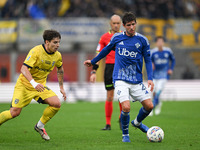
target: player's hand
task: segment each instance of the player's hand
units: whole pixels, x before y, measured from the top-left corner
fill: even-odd
[[[66,93],[64,89],[62,87],[60,90],[61,94],[62,93],[64,100],[65,102],[66,100]]]
[[[153,92],[154,86],[154,84],[152,80],[148,80],[148,89],[150,86],[150,91]]]
[[[170,74],[171,76],[173,72],[170,68],[168,71],[169,76]]]
[[[45,89],[43,85],[39,83],[38,83],[36,87],[34,88],[39,92],[43,92]]]
[[[92,66],[91,61],[92,60],[86,60],[85,62],[84,60],[84,65],[88,67]]]
[[[94,72],[90,77],[90,82],[95,83],[96,81],[96,74]]]

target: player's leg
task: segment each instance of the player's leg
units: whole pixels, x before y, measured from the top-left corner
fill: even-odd
[[[152,110],[153,108],[153,104],[150,98],[150,94],[147,90],[143,83],[136,85],[132,85],[131,88],[130,93],[134,100],[140,101],[143,106],[139,111],[139,112],[136,118],[134,119],[136,120],[132,120],[131,123],[134,127],[139,128],[141,131],[146,133],[148,129],[148,127],[146,125],[142,124],[142,122],[149,114]]]
[[[106,122],[106,126],[101,130],[111,130],[111,118],[113,110],[113,101],[114,93],[114,89],[110,89],[112,90],[107,90],[107,98],[105,104],[105,112]]]
[[[111,118],[113,110],[113,105],[114,91],[114,87],[112,78],[112,74],[114,65],[112,64],[106,64],[105,70],[104,73],[104,80],[105,88],[107,92],[107,98],[105,102],[105,110],[106,126],[101,130],[111,130]]]
[[[33,97],[33,93],[29,92],[22,84],[18,83],[16,83],[16,84],[13,95],[11,106],[9,110],[4,111],[0,113],[0,125],[11,119],[16,117],[20,115],[22,108],[29,104],[31,101]]]
[[[61,104],[59,99],[55,93],[53,91],[46,87],[44,91],[38,95],[35,99],[36,99],[38,103],[48,104],[50,106],[47,106],[43,112],[43,114],[39,121],[38,122],[35,126],[34,129],[41,135],[43,139],[48,140],[50,140],[50,138],[46,132],[46,131],[44,127],[49,120],[54,117],[55,114],[60,110]],[[41,97],[38,97],[39,96]]]
[[[123,135],[122,139],[123,137],[122,141],[125,142],[130,142],[129,137],[129,129],[130,115],[129,116],[130,108],[130,102],[131,101],[128,100],[124,101],[121,103],[122,107],[121,117],[122,131],[122,137]]]
[[[10,110],[7,110],[0,113],[0,125],[1,125],[7,121],[20,115],[21,109],[22,108],[11,107]]]
[[[131,122],[133,126],[139,128],[142,132],[146,133],[149,128],[141,122],[149,115],[153,108],[153,104],[151,100],[152,99],[148,99],[143,101],[140,103],[144,106],[139,110],[139,112],[136,118]]]
[[[117,94],[117,97],[120,103],[121,103],[122,109],[121,116],[122,132],[122,141],[125,142],[130,142],[129,137],[129,126],[130,116],[129,114],[130,110],[129,93],[129,88],[127,83],[123,81],[116,81],[115,84],[115,90]]]
[[[41,117],[39,122],[41,122],[41,124],[38,124],[39,129],[40,128],[44,128],[44,125],[52,118],[53,118],[54,115],[60,110],[61,104],[59,98],[56,96],[52,96],[54,97],[50,97],[44,100],[45,105],[46,104],[49,104],[49,106],[47,106],[43,113],[42,117]]]
[[[158,80],[156,85],[157,87],[154,93],[155,93],[154,96],[153,103],[155,111],[156,116],[157,115],[160,114],[161,110],[162,102],[160,101],[160,97],[159,99],[161,93],[164,88],[165,84],[167,80],[165,79],[162,79]]]
[[[60,110],[61,104],[59,98],[56,96],[52,96],[54,97],[50,97],[44,100],[44,103],[49,104],[49,106],[47,106],[43,112],[43,114],[39,121],[38,122],[35,126],[34,129],[38,132],[39,132],[43,139],[48,140],[50,140],[50,138],[46,132],[45,128],[44,127],[47,122]]]

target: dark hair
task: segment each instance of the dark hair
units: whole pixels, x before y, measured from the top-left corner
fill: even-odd
[[[61,36],[59,32],[55,30],[49,29],[51,30],[45,30],[43,34],[44,43],[46,40],[50,41],[54,38],[55,38],[59,37],[57,38],[61,39]]]
[[[123,17],[122,19],[123,25],[124,25],[129,22],[134,21],[136,22],[136,18],[135,14],[134,14],[131,12],[126,12]]]
[[[159,39],[163,39],[164,43],[165,41],[165,40],[163,36],[158,36],[155,38],[155,42],[159,41],[157,40]]]

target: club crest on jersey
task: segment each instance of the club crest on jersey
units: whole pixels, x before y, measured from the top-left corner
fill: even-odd
[[[141,44],[137,43],[135,44],[136,48],[139,48],[141,46],[139,45]]]
[[[168,58],[168,53],[164,53],[164,57],[167,58]]]
[[[120,89],[119,91],[118,89],[117,94],[120,95],[121,93]]]
[[[19,101],[19,99],[15,99],[14,103],[17,104]]]

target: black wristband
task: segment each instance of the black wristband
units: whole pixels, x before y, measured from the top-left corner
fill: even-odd
[[[96,70],[97,70],[99,66],[99,65],[96,64],[92,66],[94,67],[91,69]]]

